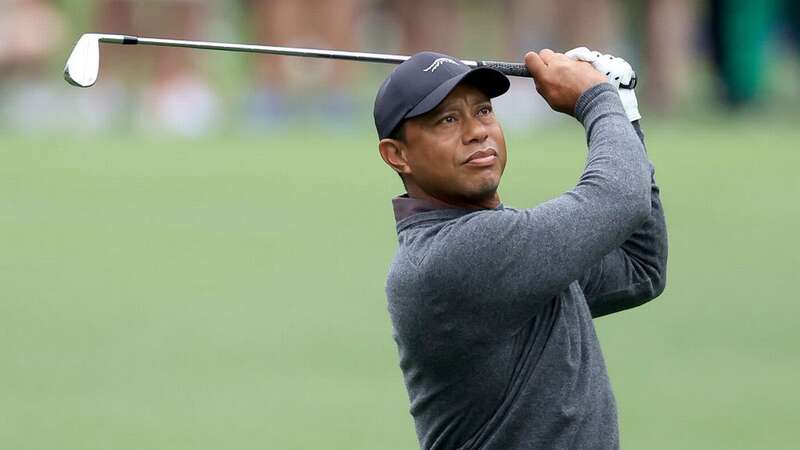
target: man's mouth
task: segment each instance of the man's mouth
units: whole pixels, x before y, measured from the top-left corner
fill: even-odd
[[[466,165],[475,166],[485,166],[493,164],[497,157],[497,152],[492,148],[486,148],[488,149],[476,151],[469,156],[465,162]]]

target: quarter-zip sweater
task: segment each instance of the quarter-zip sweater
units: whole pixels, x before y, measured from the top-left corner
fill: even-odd
[[[493,209],[444,208],[404,195],[393,199],[399,245],[389,271],[386,286],[388,308],[419,441],[422,449],[614,449],[619,447],[616,405],[592,318],[637,306],[659,295],[664,288],[667,249],[665,224],[652,166],[647,159],[638,123],[630,124],[614,87],[603,83],[585,92],[576,104],[575,115],[585,128],[588,144],[587,164],[577,186],[559,197],[530,209],[517,209],[501,205]]]

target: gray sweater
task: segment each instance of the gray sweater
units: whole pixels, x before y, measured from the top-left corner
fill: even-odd
[[[652,167],[647,158],[638,124],[629,123],[615,89],[606,83],[586,91],[576,104],[575,115],[586,129],[589,147],[587,163],[579,182],[571,191],[531,209],[515,209],[501,205],[494,209],[441,208],[405,195],[394,199],[399,246],[390,268],[386,286],[388,308],[420,445],[424,449],[613,449],[619,447],[616,406],[592,318],[637,306],[659,295],[664,288],[667,250],[666,229]]]

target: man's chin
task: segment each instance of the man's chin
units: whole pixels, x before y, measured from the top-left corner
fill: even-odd
[[[477,187],[464,194],[465,200],[468,200],[472,203],[484,203],[492,200],[498,197],[497,191],[498,187],[498,183],[494,182],[495,183],[487,183]]]
[[[496,196],[499,185],[499,180],[491,179],[486,179],[475,188],[474,193],[474,197],[483,199],[492,198]]]

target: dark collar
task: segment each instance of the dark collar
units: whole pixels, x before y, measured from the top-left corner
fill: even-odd
[[[437,204],[424,200],[410,197],[407,192],[392,199],[394,213],[395,219],[398,224],[405,219],[420,213],[439,210],[440,211],[450,210],[454,212],[459,212],[460,215],[467,214],[478,210],[468,209],[460,207]],[[502,202],[496,209],[504,209]]]
[[[396,222],[398,222],[417,213],[446,208],[444,206],[438,205],[428,201],[411,197],[406,193],[392,199],[393,208]]]

